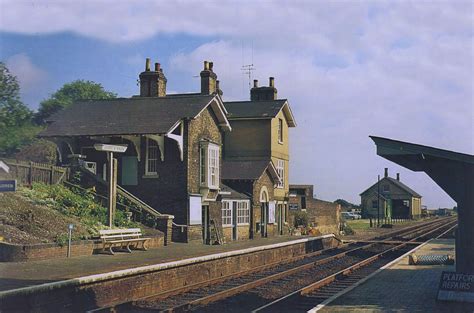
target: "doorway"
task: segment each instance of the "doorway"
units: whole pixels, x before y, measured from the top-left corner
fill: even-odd
[[[204,244],[208,244],[210,241],[210,230],[209,223],[210,225],[209,214],[209,205],[202,205],[202,234],[203,242]]]
[[[260,206],[261,210],[260,227],[261,236],[263,237],[267,237],[267,228],[268,220],[269,202],[268,193],[266,187],[264,186],[261,191],[260,196]]]
[[[277,209],[278,218],[277,222],[278,224],[278,233],[279,235],[283,235],[283,230],[285,219],[286,208],[286,204],[278,204]]]

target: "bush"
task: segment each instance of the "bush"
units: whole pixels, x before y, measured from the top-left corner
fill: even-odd
[[[46,140],[42,139],[35,141],[29,145],[25,146],[17,153],[16,152],[15,158],[19,160],[30,161],[39,163],[56,164],[56,144]]]
[[[295,215],[294,222],[295,220],[295,227],[303,226],[306,227],[308,226],[308,216],[306,212],[297,212]]]

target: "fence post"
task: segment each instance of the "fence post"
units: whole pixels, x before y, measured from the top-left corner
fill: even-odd
[[[50,185],[53,185],[54,171],[54,166],[51,166],[50,168],[49,179]]]
[[[32,187],[33,177],[33,162],[31,161],[28,163],[30,164],[29,168],[28,181],[29,186]]]

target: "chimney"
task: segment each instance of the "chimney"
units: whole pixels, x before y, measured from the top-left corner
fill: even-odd
[[[384,171],[384,177],[387,178],[388,176],[388,168],[385,168]]]
[[[223,94],[223,92],[220,88],[220,81],[218,80],[216,80],[216,88],[217,92],[221,97]]]
[[[400,173],[397,173],[396,176],[397,181],[400,181]]]
[[[213,62],[204,61],[204,69],[200,72],[201,82],[201,94],[211,95],[212,94],[216,93],[217,90],[216,85],[217,76],[213,71]]]
[[[150,58],[146,58],[146,62],[145,71],[150,71]]]
[[[167,80],[160,66],[160,63],[155,63],[154,71],[150,71],[150,58],[147,58],[146,61],[145,71],[139,74],[139,78],[140,84],[140,97],[162,97],[166,96],[166,86]]]
[[[267,88],[266,86],[258,87],[258,80],[254,80],[254,85],[252,89],[251,87],[250,94],[250,100],[252,101],[269,100],[276,100],[277,98],[277,90],[275,87],[274,81],[274,77],[269,77],[269,85]]]

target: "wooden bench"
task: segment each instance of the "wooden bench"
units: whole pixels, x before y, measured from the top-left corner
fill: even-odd
[[[122,229],[100,230],[99,234],[103,244],[103,252],[107,249],[109,250],[110,254],[114,255],[112,248],[117,247],[124,249],[131,254],[131,247],[138,249],[147,250],[146,243],[150,238],[142,237],[141,229],[137,228],[132,228],[130,229]]]

